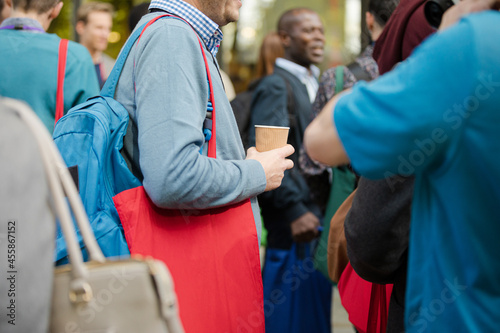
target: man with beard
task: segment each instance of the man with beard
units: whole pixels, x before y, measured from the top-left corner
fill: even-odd
[[[239,216],[233,219],[241,231],[231,239],[206,235],[211,241],[229,244],[236,239],[244,239],[255,251],[239,263],[239,269],[258,270],[256,280],[248,284],[235,277],[235,267],[220,265],[220,270],[197,273],[205,263],[196,264],[205,249],[200,249],[190,235],[186,235],[186,251],[168,247],[169,253],[175,252],[182,262],[182,272],[171,270],[179,299],[180,312],[186,332],[200,331],[199,325],[203,326],[203,332],[235,332],[253,326],[255,332],[263,332],[262,290],[258,249],[261,223],[256,196],[279,186],[286,170],[294,164],[285,158],[294,152],[290,145],[264,153],[257,152],[255,148],[250,148],[246,156],[231,107],[225,93],[216,57],[222,38],[220,27],[238,19],[241,2],[237,0],[153,0],[149,8],[150,12],[139,21],[137,28],[166,13],[179,17],[158,20],[149,26],[131,49],[118,82],[114,98],[128,110],[129,120],[122,153],[130,169],[141,182],[150,200],[156,207],[172,210],[181,210],[186,219],[202,214],[208,209],[231,206],[250,200],[248,206],[249,221]],[[245,311],[238,311],[242,307],[240,293],[254,290],[259,299],[246,305]],[[216,159],[214,155],[215,134],[210,138],[204,135],[217,120],[212,130],[216,129]],[[233,248],[242,254],[246,244],[237,243]],[[199,314],[197,320],[184,320],[186,315]],[[192,231],[193,222],[178,229]],[[224,259],[230,255],[224,253],[224,257],[211,259],[209,263]],[[179,287],[188,280],[195,282],[185,288]],[[167,242],[152,245],[169,247]],[[148,228],[148,220],[142,220],[144,228]],[[218,294],[229,295],[219,300]],[[239,315],[229,316],[236,311]]]

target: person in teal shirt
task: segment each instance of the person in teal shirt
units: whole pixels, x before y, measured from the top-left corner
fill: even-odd
[[[445,15],[439,32],[425,41],[409,58],[387,74],[369,84],[362,83],[327,104],[320,115],[306,130],[305,147],[312,158],[330,165],[351,162],[354,169],[363,176],[380,179],[396,175],[416,175],[409,246],[408,283],[406,298],[405,326],[407,332],[497,332],[500,326],[500,228],[500,96],[500,13],[496,10],[484,10],[498,5],[489,0],[464,0],[450,9]]]
[[[5,19],[0,26],[0,96],[18,99],[27,102],[44,123],[51,134],[53,130],[55,118],[58,62],[58,54],[60,38],[54,34],[49,34],[45,32],[54,18],[57,17],[62,7],[62,2],[55,0],[31,1],[26,9],[19,0],[13,0],[13,10],[9,18]],[[99,94],[99,86],[93,63],[89,53],[83,46],[70,41],[68,46],[64,84],[64,111],[66,112],[72,107],[83,102],[88,98]]]

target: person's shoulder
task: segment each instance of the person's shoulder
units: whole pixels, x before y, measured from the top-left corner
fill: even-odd
[[[495,36],[498,36],[498,32],[500,32],[500,11],[490,10],[476,13],[473,13],[464,17],[459,24],[467,25],[471,29],[475,31],[480,34],[479,36],[487,38],[495,38]]]
[[[174,37],[181,41],[186,39],[186,37],[190,37],[196,39],[196,34],[194,30],[187,22],[180,18],[176,17],[170,17],[166,16],[158,19],[145,30],[142,35],[141,39],[148,39],[153,36],[157,36],[160,38],[165,38]],[[165,14],[165,13],[156,12],[145,15],[136,27],[141,27],[148,22],[152,20]]]
[[[260,90],[266,90],[270,91],[281,90],[286,90],[286,84],[283,77],[281,75],[277,74],[275,69],[275,72],[262,78],[258,84],[257,89]]]

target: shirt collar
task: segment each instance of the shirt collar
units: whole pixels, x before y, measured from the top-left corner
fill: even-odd
[[[217,53],[223,37],[222,31],[220,30],[219,26],[197,8],[181,0],[152,0],[149,9],[154,9],[152,8],[160,9],[179,16],[186,20],[191,25],[204,41],[210,51],[215,57]]]
[[[12,25],[16,26],[19,25],[23,26],[27,26],[38,29],[43,31],[33,30],[31,31],[36,32],[40,32],[44,31],[44,30],[41,24],[36,20],[31,18],[19,17],[13,17],[11,18],[6,18],[0,25],[0,27],[8,26],[12,26]]]
[[[314,65],[310,65],[309,69],[286,59],[282,58],[276,58],[276,65],[288,71],[297,77],[301,81],[308,78],[313,77],[318,80],[320,73],[320,69]]]

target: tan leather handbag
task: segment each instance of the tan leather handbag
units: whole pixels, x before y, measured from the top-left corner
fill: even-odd
[[[33,132],[39,145],[55,209],[68,249],[70,264],[55,269],[50,324],[50,332],[97,332],[136,333],[140,332],[157,333],[184,333],[178,314],[177,301],[172,279],[166,267],[161,261],[140,258],[120,260],[109,260],[104,257],[91,229],[81,201],[69,172],[49,134],[37,116],[23,104],[13,101],[21,117]],[[88,263],[83,262],[71,217],[68,202],[74,215],[90,258]]]

